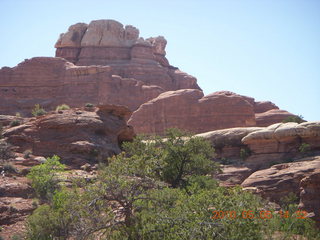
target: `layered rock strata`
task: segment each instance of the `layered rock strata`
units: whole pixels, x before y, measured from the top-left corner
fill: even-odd
[[[163,134],[167,128],[180,128],[195,133],[202,133],[213,130],[237,127],[253,127],[258,126],[256,119],[256,115],[265,114],[266,118],[263,123],[272,124],[283,120],[285,117],[294,115],[287,112],[286,116],[274,118],[268,114],[271,111],[280,111],[277,106],[269,102],[257,102],[252,98],[240,95],[227,91],[223,91],[217,92],[204,96],[202,92],[196,89],[183,89],[181,90],[164,92],[157,97],[143,104],[134,112],[129,121],[129,125],[133,125],[137,133],[152,134]]]
[[[128,108],[110,105],[103,105],[96,108],[86,111],[82,109],[73,109],[50,113],[47,115],[35,118],[24,124],[14,127],[5,130],[3,134],[7,141],[16,147],[16,152],[23,152],[30,149],[35,155],[49,157],[55,154],[59,155],[65,163],[78,167],[88,162],[105,161],[108,157],[121,152],[120,145],[123,141],[128,141],[132,140],[134,133],[132,128],[126,125],[125,118],[130,112]]]

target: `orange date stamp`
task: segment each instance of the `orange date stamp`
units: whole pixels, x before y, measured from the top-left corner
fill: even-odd
[[[276,211],[274,212],[266,210],[256,211],[257,212],[250,210],[246,210],[241,212],[233,211],[212,211],[213,217],[212,215],[211,219],[260,219],[270,219],[276,216],[277,215],[281,218],[291,218],[302,219],[306,219],[308,214],[306,211],[296,211],[291,214],[289,211]]]

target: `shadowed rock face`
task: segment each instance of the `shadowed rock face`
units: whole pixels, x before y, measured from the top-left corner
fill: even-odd
[[[17,147],[17,152],[23,152],[30,149],[35,155],[48,157],[57,154],[69,165],[80,166],[87,162],[95,162],[98,160],[104,160],[112,155],[120,153],[120,143],[123,141],[130,141],[135,136],[132,128],[126,125],[125,119],[130,113],[128,108],[110,105],[102,105],[97,108],[93,108],[89,111],[78,109],[65,110],[57,112],[52,112],[47,115],[31,119],[30,121],[19,126],[7,129],[3,134],[7,139],[8,142]]]

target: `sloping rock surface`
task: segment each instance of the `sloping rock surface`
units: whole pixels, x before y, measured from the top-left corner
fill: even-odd
[[[6,129],[3,134],[6,138],[8,142],[18,147],[17,152],[23,152],[27,150],[31,150],[36,155],[48,157],[56,154],[60,156],[64,162],[70,165],[80,166],[87,162],[96,162],[99,160],[106,160],[107,157],[120,153],[120,145],[122,141],[132,140],[134,133],[132,128],[126,125],[125,118],[130,112],[128,108],[110,105],[103,105],[88,111],[77,109],[65,110],[57,112],[53,112],[47,115],[39,117],[19,126]]]

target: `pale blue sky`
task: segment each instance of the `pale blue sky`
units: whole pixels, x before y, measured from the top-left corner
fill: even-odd
[[[319,104],[320,100],[320,0],[173,0],[151,1],[137,0],[133,1],[63,0],[46,1],[34,0],[0,0],[0,66],[14,66],[25,59],[37,56],[54,56],[55,50],[53,46],[61,32],[65,32],[70,25],[79,22],[88,22],[98,19],[114,19],[126,25],[130,24],[139,28],[141,37],[148,37],[162,35],[168,40],[167,51],[167,56],[171,64],[196,77],[206,95],[214,91],[227,90],[253,97],[257,100],[270,100],[280,107],[293,113],[302,115],[307,120],[320,120]]]

